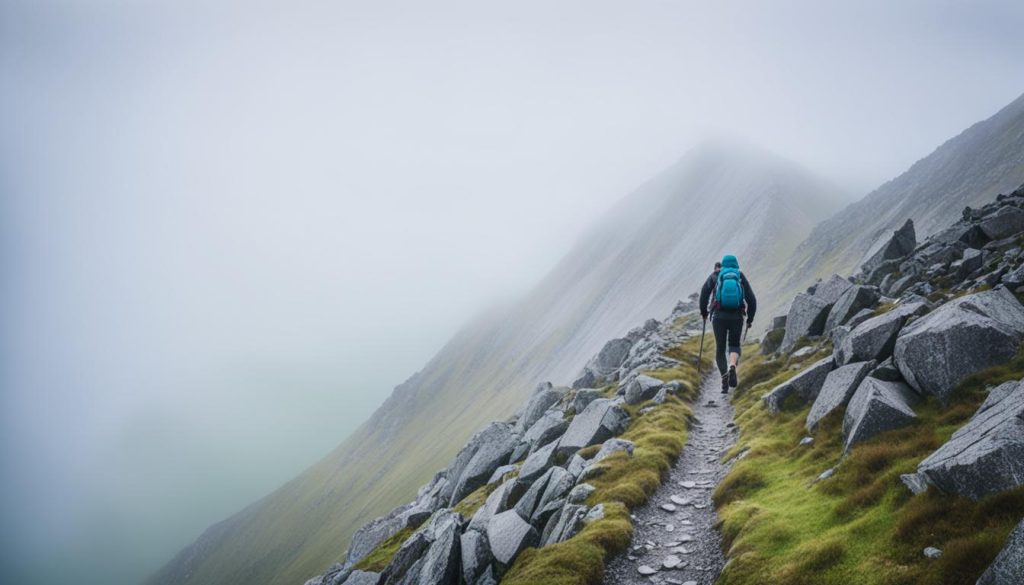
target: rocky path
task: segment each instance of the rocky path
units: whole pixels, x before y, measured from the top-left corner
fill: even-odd
[[[704,585],[714,583],[725,563],[720,544],[720,536],[714,527],[716,516],[711,500],[711,494],[728,469],[720,460],[720,455],[734,444],[739,432],[733,422],[734,411],[726,395],[722,395],[718,375],[712,375],[703,384],[700,398],[693,408],[696,419],[690,431],[687,444],[672,470],[669,478],[646,505],[633,512],[635,531],[630,550],[612,561],[606,573],[605,585],[661,583],[671,585]]]

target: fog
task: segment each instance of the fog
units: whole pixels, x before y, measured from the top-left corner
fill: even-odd
[[[7,583],[137,583],[207,527],[278,486],[334,447],[476,312],[525,291],[549,269],[585,227],[622,196],[708,135],[742,138],[796,160],[860,196],[974,122],[989,116],[1022,92],[1024,6],[1019,2],[815,2],[526,2],[296,2],[6,0],[0,7],[0,463],[2,467],[0,581]]]

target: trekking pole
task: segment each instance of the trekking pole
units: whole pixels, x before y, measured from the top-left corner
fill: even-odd
[[[697,372],[698,380],[700,379],[702,355],[703,346],[706,329],[707,320],[705,318],[703,321],[701,340],[700,343],[700,347],[697,362]]]

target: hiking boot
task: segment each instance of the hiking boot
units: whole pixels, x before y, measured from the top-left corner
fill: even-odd
[[[736,388],[738,384],[738,380],[735,366],[730,366],[728,373],[728,383],[731,388]]]
[[[729,375],[727,374],[723,374],[722,377],[722,393],[724,394],[728,392],[729,390]]]

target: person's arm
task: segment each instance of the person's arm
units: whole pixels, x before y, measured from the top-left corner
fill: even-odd
[[[757,305],[756,297],[749,282],[744,274],[741,273],[741,281],[744,291],[744,297],[747,307],[747,322],[748,326],[753,322],[756,311]]]
[[[708,315],[708,307],[711,293],[714,285],[713,278],[709,277],[705,282],[701,290],[699,301],[699,309],[703,319],[707,319]]]

